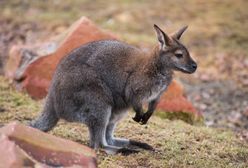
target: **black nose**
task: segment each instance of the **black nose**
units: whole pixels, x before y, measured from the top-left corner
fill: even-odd
[[[192,67],[195,71],[197,69],[197,65],[198,64],[194,63],[193,62]]]

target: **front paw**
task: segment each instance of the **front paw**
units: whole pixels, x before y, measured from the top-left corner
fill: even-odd
[[[148,121],[151,116],[150,113],[145,113],[142,118],[140,122],[141,124],[142,125],[148,124],[147,123]]]
[[[135,115],[135,117],[133,117],[133,120],[139,123],[142,119],[142,116],[140,115]]]
[[[147,124],[148,120],[142,120],[141,119],[140,124],[143,125]]]

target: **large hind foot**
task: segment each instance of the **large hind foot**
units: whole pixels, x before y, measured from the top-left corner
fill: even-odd
[[[135,149],[133,149],[125,147],[119,147],[108,145],[103,147],[102,148],[105,153],[112,155],[119,154],[121,154],[127,156],[127,155],[134,154],[139,152],[139,150]]]
[[[131,146],[135,146],[139,148],[146,149],[144,150],[149,150],[153,151],[154,149],[152,146],[146,143],[133,140],[129,140],[129,142]]]
[[[118,150],[117,153],[121,153],[121,154],[126,156],[132,154],[138,153],[139,151],[135,149],[126,148],[122,148]]]
[[[148,144],[146,143],[141,142],[133,140],[124,139],[118,138],[111,138],[113,139],[108,139],[107,141],[109,145],[114,146],[122,147],[123,148],[127,148],[129,150],[133,148],[138,148],[146,150],[154,150],[154,148]]]

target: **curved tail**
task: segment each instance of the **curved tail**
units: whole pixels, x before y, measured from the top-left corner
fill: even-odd
[[[52,102],[49,102],[49,100],[47,100],[43,111],[38,118],[34,120],[29,123],[29,126],[36,128],[42,131],[46,132],[52,129],[57,123],[59,119],[53,107],[53,106]]]

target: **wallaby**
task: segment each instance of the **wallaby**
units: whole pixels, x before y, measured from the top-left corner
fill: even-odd
[[[43,131],[48,131],[54,127],[60,118],[64,119],[71,122],[78,122],[86,124],[89,130],[90,138],[90,146],[95,149],[101,147],[109,154],[138,152],[129,146],[137,146],[137,147],[149,150],[153,148],[148,144],[126,139],[115,138],[113,135],[114,130],[118,121],[124,117],[127,113],[128,108],[132,107],[136,113],[134,120],[143,124],[147,122],[155,109],[160,96],[166,89],[171,82],[174,70],[181,71],[187,73],[192,73],[196,71],[197,65],[190,56],[189,52],[179,40],[181,36],[187,27],[182,28],[171,36],[169,36],[165,33],[156,25],[154,25],[158,39],[159,45],[156,45],[152,51],[146,52],[133,46],[127,44],[116,40],[103,40],[88,43],[74,50],[67,56],[62,59],[54,74],[43,111],[39,117],[30,123],[30,125]],[[148,103],[148,111],[143,113],[142,104]]]

